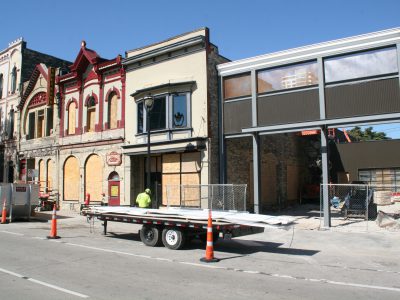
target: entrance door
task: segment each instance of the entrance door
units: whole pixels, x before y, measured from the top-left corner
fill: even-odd
[[[120,204],[120,182],[118,173],[114,172],[112,173],[111,173],[108,179],[108,193],[109,197],[108,204],[110,206],[119,206]]]

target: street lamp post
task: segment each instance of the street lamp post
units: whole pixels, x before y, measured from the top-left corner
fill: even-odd
[[[150,144],[150,113],[153,107],[154,101],[153,97],[147,95],[144,99],[144,105],[146,109],[146,117],[147,137],[147,157],[146,162],[147,182],[147,188],[150,188],[150,161],[151,157]]]

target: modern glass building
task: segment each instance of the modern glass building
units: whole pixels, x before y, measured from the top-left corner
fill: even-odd
[[[221,166],[221,181],[227,181],[226,155],[229,151],[229,141],[233,139],[251,139],[252,149],[251,169],[252,199],[255,213],[259,212],[262,181],[260,154],[261,148],[260,137],[275,134],[284,134],[309,130],[316,130],[320,132],[322,176],[322,183],[329,183],[329,169],[327,145],[328,129],[365,124],[395,122],[400,120],[400,82],[399,78],[400,60],[400,28],[387,30],[326,42],[230,62],[219,65],[218,70],[221,80],[220,111],[221,131],[221,161],[225,161]],[[328,192],[327,188],[323,192],[325,216],[324,226],[329,226]]]

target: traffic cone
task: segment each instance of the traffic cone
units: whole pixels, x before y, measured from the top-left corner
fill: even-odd
[[[3,204],[2,215],[1,220],[1,224],[6,224],[7,222],[6,218],[7,216],[6,204],[6,200],[4,200]]]
[[[56,208],[56,204],[54,204],[52,218],[51,228],[50,235],[46,237],[49,239],[58,239],[61,237],[57,236],[57,225]]]
[[[220,260],[219,259],[214,257],[213,244],[213,240],[212,223],[212,219],[211,210],[209,210],[208,220],[207,231],[207,236],[206,253],[205,257],[201,258],[200,261],[209,263],[212,262],[217,262]]]

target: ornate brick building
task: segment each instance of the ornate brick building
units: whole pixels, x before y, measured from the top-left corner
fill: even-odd
[[[58,176],[61,205],[67,205],[72,206],[84,200],[87,194],[90,194],[91,200],[96,202],[105,201],[110,205],[119,205],[124,196],[123,190],[123,158],[121,154],[121,146],[124,141],[125,107],[125,73],[121,63],[121,55],[109,60],[102,58],[94,51],[86,47],[86,43],[82,42],[80,50],[68,73],[57,77],[57,84],[59,89],[60,109],[60,123]]]

